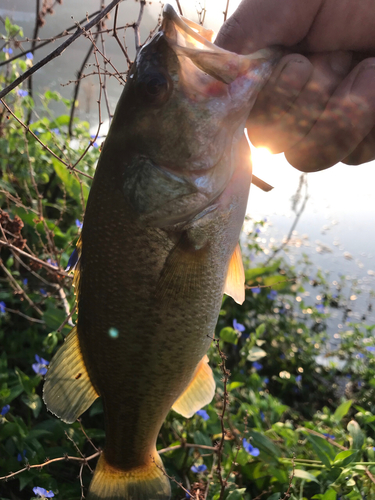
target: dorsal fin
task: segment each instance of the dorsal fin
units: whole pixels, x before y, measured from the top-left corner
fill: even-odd
[[[241,251],[238,243],[232,255],[230,262],[226,279],[224,287],[224,293],[232,297],[238,304],[242,304],[245,299],[245,275],[243,265]]]

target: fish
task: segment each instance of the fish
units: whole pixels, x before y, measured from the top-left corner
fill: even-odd
[[[238,241],[245,214],[251,179],[250,149],[244,134],[245,124],[258,92],[269,76],[276,61],[271,48],[248,55],[237,55],[214,45],[211,31],[180,16],[167,4],[164,8],[161,26],[151,40],[140,49],[131,68],[101,153],[88,199],[83,225],[74,260],[74,282],[78,314],[76,324],[52,359],[44,382],[43,395],[47,409],[65,422],[72,423],[100,396],[103,401],[106,441],[89,488],[88,500],[166,500],[170,498],[170,484],[156,447],[159,430],[171,408],[188,419],[211,401],[215,391],[215,382],[206,354],[212,341],[224,291],[240,303],[244,300],[244,273]]]

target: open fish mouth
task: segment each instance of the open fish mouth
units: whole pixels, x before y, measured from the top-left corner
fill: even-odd
[[[178,15],[174,9],[170,4],[166,4],[163,11],[163,18],[161,28],[170,45],[175,51],[177,55],[187,57],[200,69],[217,80],[229,85],[241,75],[258,66],[261,60],[269,61],[276,56],[275,49],[262,49],[252,54],[241,56],[223,49],[212,43],[214,32],[196,23]]]

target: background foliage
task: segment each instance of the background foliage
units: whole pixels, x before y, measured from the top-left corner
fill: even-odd
[[[253,229],[247,236],[248,251],[257,256],[257,268],[247,263],[246,280],[248,288],[244,305],[240,307],[229,298],[224,298],[213,345],[209,354],[217,384],[217,392],[213,402],[188,421],[171,411],[160,433],[158,443],[168,475],[173,477],[173,498],[245,500],[312,499],[330,500],[375,498],[375,356],[374,325],[349,323],[334,351],[326,352],[326,322],[331,308],[346,308],[342,283],[333,291],[322,273],[314,274],[314,266],[303,257],[299,272],[281,259],[269,259],[260,250],[258,229],[265,221],[254,222]],[[0,476],[11,476],[0,483],[1,500],[26,499],[53,495],[63,500],[83,498],[100,450],[104,446],[103,415],[100,400],[79,421],[68,426],[48,413],[42,401],[42,382],[48,363],[69,331],[74,315],[74,297],[71,276],[64,270],[79,235],[90,184],[100,149],[98,135],[91,137],[88,123],[74,118],[69,132],[71,102],[48,90],[42,97],[44,112],[29,124],[30,134],[24,127],[34,103],[27,87],[14,89],[6,99],[12,113],[3,107],[0,114],[0,252],[0,341],[2,348],[0,363]],[[32,53],[5,66],[7,70],[0,75],[0,85],[4,87],[32,64]],[[307,286],[313,286],[322,299],[313,305],[296,300]],[[12,40],[22,29],[6,20],[3,40]],[[54,117],[48,109],[52,100],[66,107],[66,113]],[[72,166],[84,155],[83,176],[62,164],[60,158]],[[1,61],[9,60],[11,44],[6,42],[0,56]],[[316,362],[319,353],[330,357],[326,364]],[[10,473],[24,468],[18,476]]]

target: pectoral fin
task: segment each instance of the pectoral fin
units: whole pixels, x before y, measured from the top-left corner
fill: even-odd
[[[209,403],[210,403],[214,396],[215,390],[215,383],[212,371],[208,364],[208,357],[205,355],[197,367],[192,380],[189,385],[176,401],[172,407],[173,410],[187,418],[189,418],[200,409]]]
[[[238,243],[233,254],[232,254],[224,287],[224,293],[232,297],[238,304],[242,304],[245,299],[245,275],[243,265],[241,251]]]
[[[49,366],[43,390],[43,397],[48,409],[64,421],[68,423],[73,423],[84,411],[88,409],[98,396],[99,396],[92,384],[83,359],[80,349],[76,327],[74,327],[65,340],[64,344],[60,348],[53,358]]]

